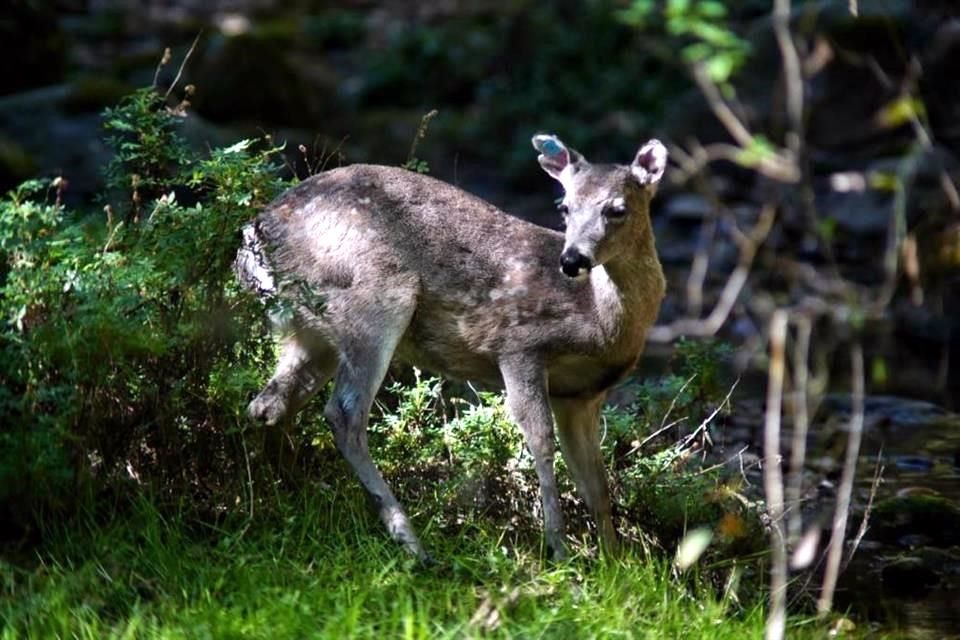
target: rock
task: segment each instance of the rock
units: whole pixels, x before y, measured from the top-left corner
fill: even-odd
[[[868,425],[881,423],[898,427],[920,427],[929,425],[950,415],[946,409],[933,403],[894,396],[878,395],[870,395],[865,398],[865,411]],[[824,397],[820,412],[826,415],[850,414],[850,396],[846,394],[831,394]]]
[[[943,547],[960,544],[960,509],[952,502],[944,497],[925,495],[911,495],[888,498],[877,503],[872,514],[870,532],[871,538],[899,545],[903,541],[912,544],[920,539],[906,536],[922,536],[929,540],[930,546]]]
[[[849,191],[818,191],[816,198],[816,210],[835,221],[839,230],[858,235],[885,235],[892,220],[893,194],[877,190]]]
[[[893,457],[893,461],[897,469],[900,471],[915,473],[928,473],[934,468],[934,461],[926,456],[910,455],[898,455]],[[898,495],[902,495],[900,492]]]

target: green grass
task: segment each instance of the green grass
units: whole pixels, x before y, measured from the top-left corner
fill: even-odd
[[[431,529],[428,516],[418,515],[426,543],[440,561],[437,568],[422,568],[386,539],[359,492],[345,481],[343,489],[311,488],[301,498],[279,497],[270,509],[249,521],[231,521],[216,528],[183,519],[167,519],[145,500],[105,523],[55,532],[30,561],[4,565],[0,617],[4,622],[0,638],[309,638],[431,638],[458,637],[585,638],[598,637],[655,638],[753,638],[762,636],[763,613],[757,605],[745,609],[719,601],[689,580],[675,578],[666,560],[645,560],[630,551],[618,560],[597,561],[581,557],[559,564],[543,563],[536,548],[503,548],[508,533],[493,526],[465,526],[454,536]]]

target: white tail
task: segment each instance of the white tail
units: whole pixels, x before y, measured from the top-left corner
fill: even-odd
[[[236,264],[243,281],[265,295],[286,297],[294,312],[276,374],[249,406],[250,416],[271,425],[291,417],[333,376],[336,385],[325,411],[338,446],[375,502],[391,535],[419,557],[427,557],[407,517],[370,457],[367,445],[368,412],[393,358],[454,377],[506,388],[507,409],[522,430],[533,455],[541,487],[546,540],[555,557],[565,555],[563,519],[554,474],[554,427],[578,490],[596,519],[602,544],[609,550],[617,545],[597,427],[606,392],[635,366],[659,309],[665,286],[650,224],[649,203],[666,165],[666,149],[655,139],[642,146],[631,165],[593,165],[552,135],[533,137],[542,168],[561,183],[566,194],[560,207],[567,228],[564,235],[514,218],[487,203],[448,184],[403,169],[358,164],[322,173],[295,186],[272,203],[248,230]],[[303,288],[277,286],[284,282],[304,283],[314,295],[301,295]]]

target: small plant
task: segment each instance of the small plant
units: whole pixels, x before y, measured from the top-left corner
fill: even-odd
[[[438,111],[434,109],[423,115],[420,124],[412,142],[408,157],[402,166],[408,170],[423,174],[429,173],[429,166],[427,162],[416,157],[416,151],[420,140],[425,138],[431,120],[438,115]]]

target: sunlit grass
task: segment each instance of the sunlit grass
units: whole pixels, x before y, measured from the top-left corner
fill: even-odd
[[[757,604],[742,609],[676,577],[665,559],[648,560],[628,551],[621,559],[600,561],[580,557],[559,565],[542,562],[538,549],[504,549],[497,526],[465,526],[457,536],[442,535],[423,522],[424,540],[439,561],[437,567],[421,568],[384,537],[358,490],[345,482],[343,489],[309,490],[300,499],[284,498],[250,522],[229,522],[216,529],[183,519],[165,518],[145,500],[107,523],[57,532],[33,561],[6,566],[0,614],[4,620],[1,638],[220,638],[243,637],[288,638],[441,638],[452,637],[595,638],[753,638],[762,636],[763,613]]]

